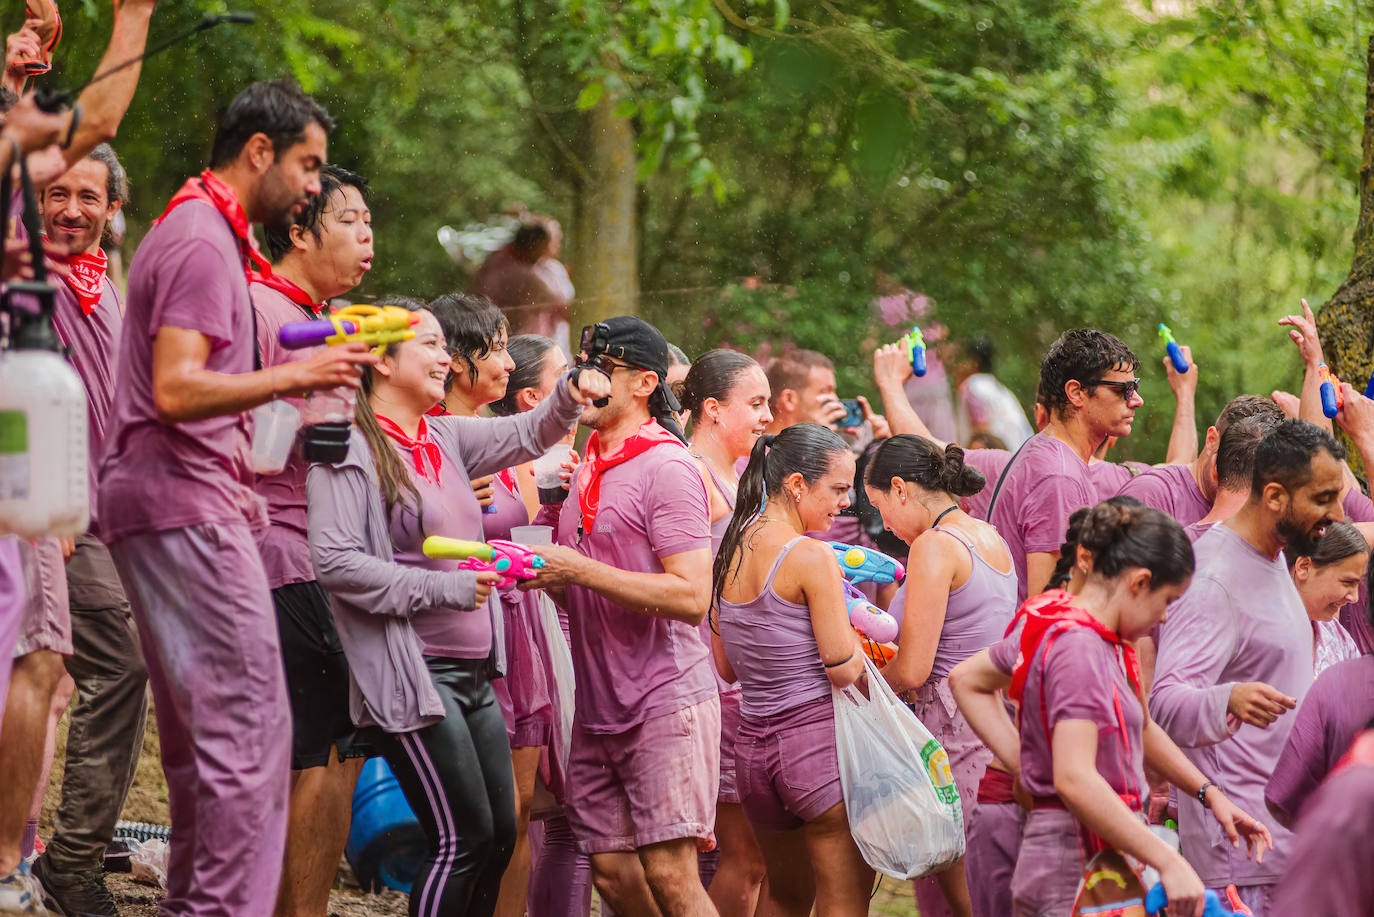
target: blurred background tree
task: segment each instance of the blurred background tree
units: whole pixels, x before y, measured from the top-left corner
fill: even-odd
[[[897,334],[879,324],[873,303],[881,276],[928,297],[953,339],[986,333],[1000,349],[999,374],[1029,403],[1040,355],[1062,328],[1088,323],[1118,333],[1142,355],[1147,408],[1121,453],[1148,459],[1161,456],[1171,417],[1155,324],[1168,321],[1202,368],[1199,417],[1205,423],[1233,393],[1296,386],[1298,361],[1274,322],[1304,295],[1316,304],[1334,293],[1351,265],[1370,14],[1357,0],[1111,2],[1040,0],[486,0],[462,5],[416,0],[282,0],[257,6],[259,25],[208,33],[150,63],[116,145],[133,177],[131,244],[185,176],[203,167],[218,110],[248,81],[291,72],[339,118],[329,155],[372,179],[379,259],[358,295],[433,294],[470,283],[470,272],[439,244],[439,228],[481,225],[514,201],[562,219],[577,296],[575,322],[631,310],[642,313],[691,354],[725,342],[751,350],[790,342],[830,353],[840,366],[842,396],[870,391],[868,347]],[[83,0],[63,6],[68,27],[49,82],[72,85],[89,77],[110,30],[109,4]],[[153,39],[235,4],[162,0]]]

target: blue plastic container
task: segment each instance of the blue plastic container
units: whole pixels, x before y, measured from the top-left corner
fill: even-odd
[[[376,757],[368,760],[362,769],[353,794],[351,826],[345,849],[345,855],[361,887],[369,891],[379,890],[383,886],[408,893],[427,853],[428,845],[422,828],[384,758]]]

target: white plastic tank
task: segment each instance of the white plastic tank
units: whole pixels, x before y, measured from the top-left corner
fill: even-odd
[[[60,354],[44,350],[0,351],[0,534],[13,534],[33,538],[46,535],[73,538],[86,531],[89,521],[89,494],[86,393],[77,373]]]

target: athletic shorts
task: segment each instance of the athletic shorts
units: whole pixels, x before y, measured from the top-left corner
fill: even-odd
[[[328,595],[316,581],[284,585],[272,590],[293,722],[292,770],[325,766],[333,749],[337,746],[339,759],[367,757],[377,754],[353,724],[349,711],[349,669],[333,620]]]
[[[777,832],[793,830],[818,817],[844,799],[839,774],[832,698],[828,696],[809,701],[764,719],[742,715],[736,746],[736,772],[740,799],[746,818],[758,829]]]
[[[715,847],[714,827],[719,777],[720,711],[718,696],[707,700],[672,713],[650,719],[622,733],[608,734],[590,733],[574,722],[567,782],[569,821],[583,853],[629,852],[656,843],[683,838],[696,838],[699,851]]]
[[[45,537],[31,542],[20,538],[19,546],[25,575],[26,601],[22,628],[14,649],[13,658],[17,659],[39,650],[49,650],[65,657],[73,654],[68,586],[60,542],[57,538]]]

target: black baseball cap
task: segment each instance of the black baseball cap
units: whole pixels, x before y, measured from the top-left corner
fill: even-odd
[[[621,315],[582,328],[580,349],[590,359],[603,354],[641,369],[654,372],[659,378],[658,392],[670,409],[675,412],[682,409],[666,382],[669,363],[669,349],[666,339],[654,326],[635,316]]]

